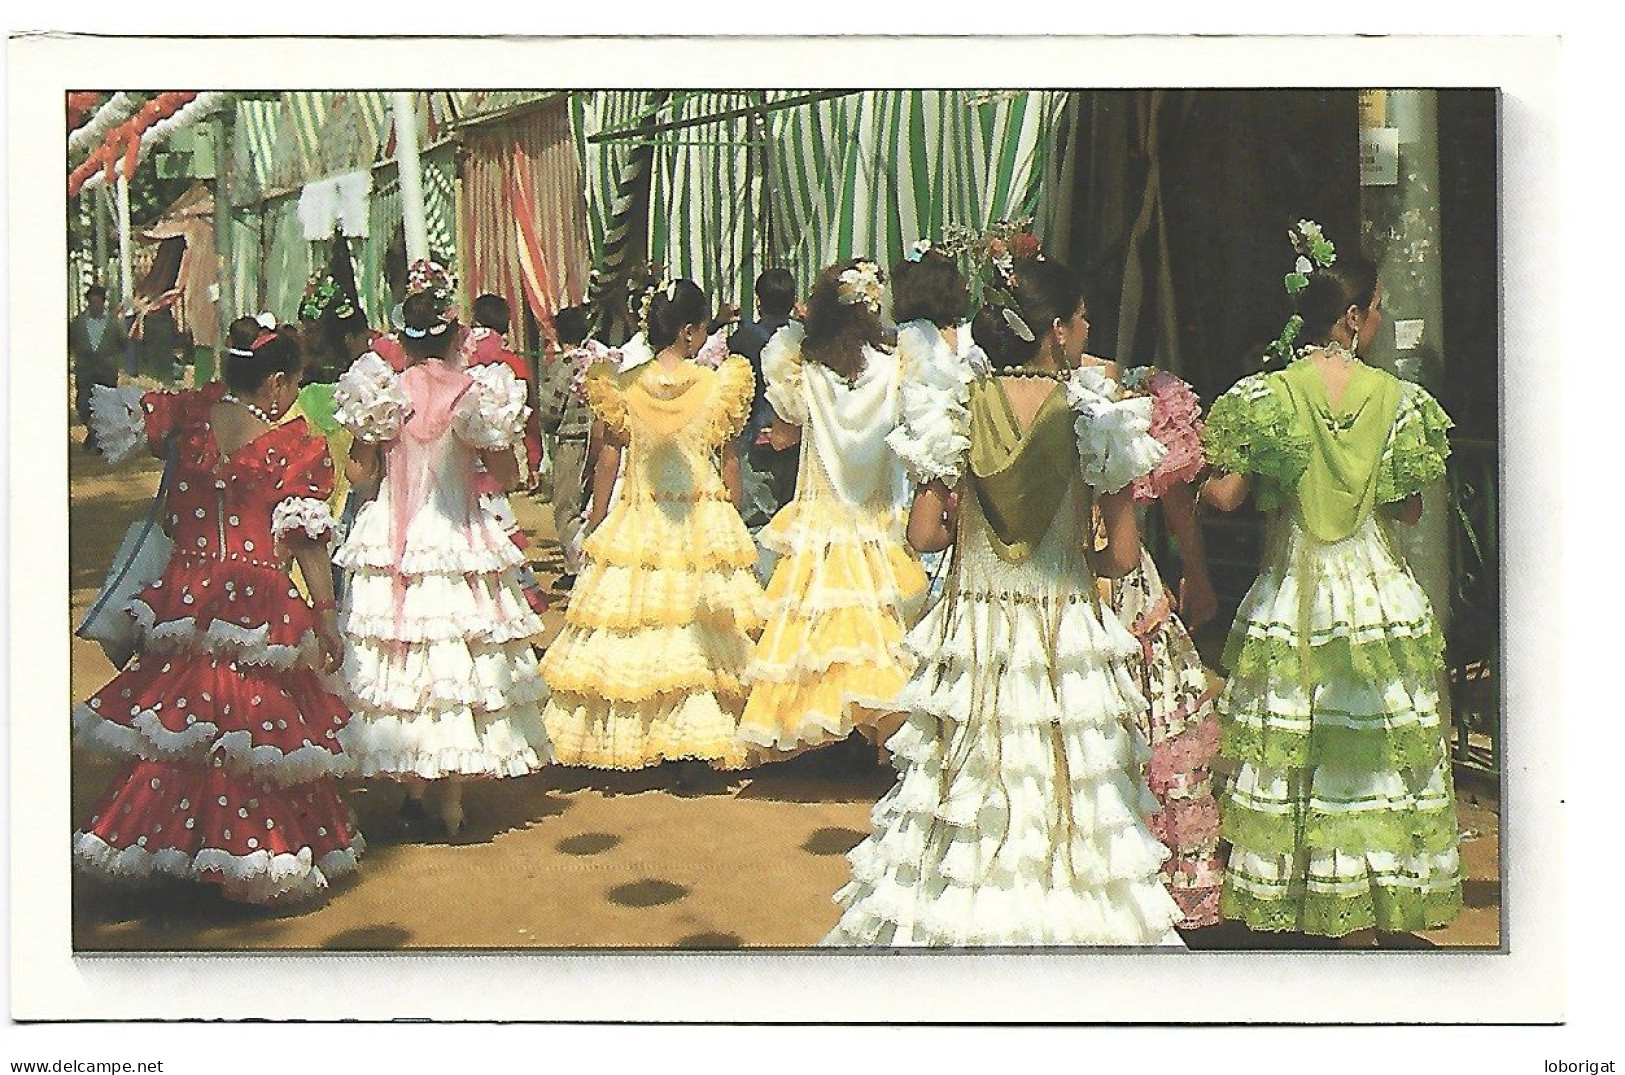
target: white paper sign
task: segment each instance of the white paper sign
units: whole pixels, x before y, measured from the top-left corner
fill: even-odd
[[[1424,320],[1420,319],[1395,320],[1395,343],[1397,351],[1405,351],[1414,349],[1421,343],[1424,326]]]
[[[1399,129],[1394,127],[1362,128],[1360,134],[1360,169],[1362,186],[1374,186],[1397,185],[1399,169]]]

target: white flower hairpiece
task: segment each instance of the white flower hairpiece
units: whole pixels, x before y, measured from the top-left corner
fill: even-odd
[[[875,262],[864,260],[839,274],[838,301],[845,305],[865,304],[872,312],[880,313],[883,295],[880,269]]]
[[[1331,266],[1336,260],[1335,246],[1324,237],[1322,226],[1312,220],[1302,219],[1289,232],[1289,239],[1297,255],[1292,272],[1285,276],[1285,287],[1289,294],[1296,295],[1308,286],[1309,277],[1317,270]]]
[[[923,257],[927,253],[934,247],[932,243],[929,239],[923,238],[914,243],[905,257],[907,261],[914,262],[919,262]]]
[[[663,291],[668,303],[676,300],[677,281],[663,270],[658,282],[651,276],[650,282],[644,291],[640,301],[639,312],[639,327],[646,332],[648,327],[651,304],[656,293]]]
[[[1024,341],[1029,343],[1035,341],[1035,335],[1025,321],[1012,308],[1004,307],[1000,311],[1006,323],[1015,334]]]
[[[255,315],[254,319],[264,330],[273,331],[277,328],[277,321],[275,315],[268,311],[263,311]]]

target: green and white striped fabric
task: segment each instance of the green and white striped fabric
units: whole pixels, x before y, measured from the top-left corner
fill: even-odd
[[[648,250],[675,274],[693,277],[718,297],[734,299],[749,308],[754,277],[768,266],[788,267],[804,289],[822,266],[856,255],[873,256],[889,268],[921,237],[938,237],[948,222],[981,228],[1000,218],[1031,215],[1041,208],[1043,186],[1065,95],[1059,92],[1031,91],[991,94],[943,90],[863,91],[770,113],[767,118],[766,174],[749,144],[751,124],[745,116],[662,133],[652,184]],[[619,91],[576,94],[571,112],[584,161],[594,256],[600,262],[627,143],[587,144],[592,134],[629,125],[647,110],[647,93]],[[674,94],[656,117],[661,121],[710,114],[805,95],[805,90]],[[768,183],[770,221],[761,221],[762,183]]]
[[[386,271],[389,247],[402,236],[402,206],[399,184],[391,171],[388,181],[375,188],[369,208],[369,235],[356,246],[360,265],[357,272],[358,297],[371,325],[380,326],[386,322],[394,301],[388,290]]]
[[[999,218],[1030,215],[1037,209],[1048,155],[1064,98],[1059,93],[1023,92],[979,103],[966,91],[898,90],[859,93],[773,114],[774,168],[773,172],[774,246],[767,262],[791,268],[804,288],[820,267],[851,256],[872,255],[889,268],[919,239],[938,237],[949,222],[981,229]]]
[[[325,91],[286,91],[282,96],[291,118],[307,169],[304,174],[308,178],[320,178],[313,172],[322,158],[322,134],[327,121],[329,101],[333,94]]]
[[[242,181],[239,188],[234,182],[234,196],[240,191],[245,199],[255,196],[269,185],[274,160],[281,106],[279,102],[262,100],[239,100],[236,105],[231,179]]]
[[[748,307],[761,248],[757,225],[761,177],[752,166],[748,119],[741,117],[688,127],[664,136],[667,143],[657,157],[651,180],[650,258],[663,264],[671,278],[691,278],[712,293],[713,301],[734,300]],[[715,114],[744,106],[751,95],[736,93],[696,93],[675,95],[660,118],[681,119]]]
[[[422,157],[422,168],[427,236],[431,250],[448,257],[455,268],[457,254],[456,201],[456,166],[455,148],[449,145]],[[402,225],[397,217],[393,226],[398,230]]]
[[[572,129],[582,163],[588,213],[589,240],[595,263],[602,263],[608,239],[607,235],[615,212],[621,169],[628,155],[629,142],[588,143],[587,138],[604,131],[621,129],[637,121],[647,111],[650,94],[645,91],[599,91],[572,94],[570,102]]]

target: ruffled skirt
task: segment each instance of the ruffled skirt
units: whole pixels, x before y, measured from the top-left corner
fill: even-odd
[[[1218,855],[1219,813],[1213,793],[1211,765],[1219,747],[1219,726],[1206,671],[1182,623],[1173,612],[1155,562],[1142,550],[1141,566],[1109,586],[1113,610],[1141,644],[1132,664],[1148,704],[1139,725],[1150,744],[1149,786],[1160,807],[1149,823],[1153,832],[1172,854],[1163,867],[1164,882],[1184,913],[1182,928],[1204,927],[1218,921],[1223,866]]]
[[[888,743],[901,779],[873,810],[874,833],[850,854],[853,879],[835,895],[845,913],[823,944],[864,946],[1117,945],[1176,944],[1181,911],[1158,879],[1167,852],[1145,823],[1157,806],[1141,777],[1149,752],[1136,727],[1144,703],[1126,667],[1139,644],[1112,616],[1097,617],[1087,595],[1040,596],[951,593],[907,637],[906,644],[921,662],[897,702],[910,713],[906,724]]]
[[[306,662],[316,654],[315,638],[303,629],[312,615],[284,575],[263,567],[178,561],[127,610],[144,629],[144,651],[128,667],[72,713],[75,740],[82,746],[126,762],[73,842],[75,866],[83,872],[120,883],[167,877],[217,883],[228,898],[255,903],[294,901],[319,895],[334,877],[353,869],[364,845],[332,779],[353,771],[353,761],[340,750],[348,710]]]
[[[340,740],[362,776],[432,779],[454,776],[488,778],[521,776],[541,769],[551,757],[539,705],[546,692],[529,639],[542,627],[523,595],[518,575],[524,557],[488,512],[480,511],[466,527],[424,510],[410,524],[400,557],[393,556],[386,497],[364,508],[334,562],[352,570],[342,624],[347,646],[342,674],[344,695],[354,713]]]
[[[1452,920],[1462,903],[1453,789],[1439,702],[1442,646],[1425,594],[1392,551],[1375,518],[1351,537],[1327,546],[1292,527],[1278,534],[1266,569],[1244,601],[1226,658],[1233,671],[1220,700],[1224,752],[1242,763],[1224,809],[1223,836],[1233,844],[1225,878],[1222,912],[1260,930],[1294,930],[1336,936],[1366,928],[1400,932],[1430,928]]]
[[[770,615],[746,677],[752,689],[738,732],[743,741],[780,756],[847,737],[855,726],[870,727],[895,709],[895,700],[916,662],[902,644],[904,632],[925,595],[928,582],[918,561],[896,535],[900,528],[852,517],[829,519],[830,505],[798,500],[785,508],[757,537],[763,545],[781,555],[767,590]]]
[[[561,764],[628,770],[676,760],[703,760],[719,768],[742,768],[751,762],[736,733],[746,694],[743,676],[751,654],[750,634],[761,627],[762,590],[754,574],[756,549],[732,505],[714,498],[660,501],[627,498],[619,501],[604,524],[584,544],[586,559],[573,591],[564,627],[542,660],[542,674],[551,693],[543,716],[556,758]]]

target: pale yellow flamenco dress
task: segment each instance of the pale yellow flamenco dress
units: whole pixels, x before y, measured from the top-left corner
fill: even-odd
[[[901,460],[886,440],[899,423],[904,369],[899,354],[865,348],[863,369],[850,383],[823,365],[801,360],[802,327],[794,322],[776,334],[761,354],[768,398],[780,418],[803,429],[796,497],[757,535],[760,543],[780,555],[768,587],[769,617],[747,676],[752,692],[740,723],[739,738],[768,757],[785,757],[814,746],[845,739],[856,727],[878,743],[901,722],[893,703],[916,663],[903,646],[903,636],[919,615],[928,590],[924,569],[904,542],[911,488]]]
[[[603,524],[584,541],[585,562],[567,610],[565,626],[542,660],[542,674],[552,694],[543,716],[559,764],[629,770],[680,760],[701,760],[723,769],[743,768],[751,762],[737,733],[747,691],[742,678],[752,650],[751,636],[761,628],[762,591],[754,572],[758,554],[719,474],[719,449],[739,434],[751,404],[754,381],[747,359],[733,355],[714,369],[690,362],[668,370],[655,360],[623,373],[601,364],[589,371],[585,393],[596,418],[628,438],[618,496]]]

